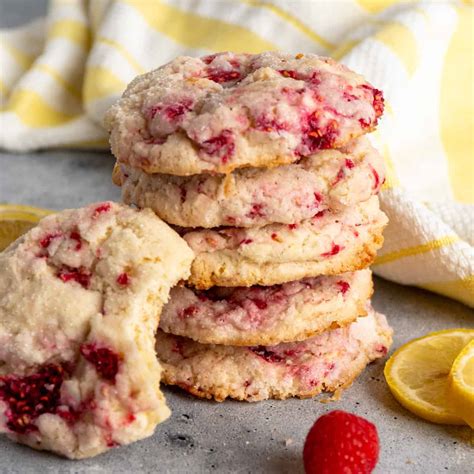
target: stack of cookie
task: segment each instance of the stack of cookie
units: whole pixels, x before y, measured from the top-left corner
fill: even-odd
[[[380,210],[377,195],[384,180],[383,160],[364,135],[374,129],[383,110],[383,96],[360,76],[332,60],[313,55],[274,53],[251,55],[225,53],[198,58],[181,57],[133,81],[105,119],[111,133],[112,150],[118,160],[113,180],[121,185],[124,202],[153,209],[163,220],[174,226],[195,252],[191,276],[184,286],[174,288],[162,314],[156,350],[164,368],[164,382],[180,386],[196,395],[221,400],[229,397],[246,400],[312,396],[324,390],[334,391],[349,384],[368,362],[384,355],[391,342],[391,332],[384,317],[371,309],[372,278],[368,268],[381,244],[386,217]]]

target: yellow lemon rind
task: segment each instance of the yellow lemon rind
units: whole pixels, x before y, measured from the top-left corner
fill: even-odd
[[[447,397],[450,404],[451,409],[460,417],[472,428],[474,429],[474,387],[466,384],[462,375],[463,369],[469,358],[474,358],[474,340],[472,340],[459,354],[455,360],[451,369],[449,376]]]
[[[410,393],[407,386],[399,384],[396,378],[392,376],[393,371],[393,367],[398,357],[410,347],[423,340],[427,340],[431,338],[446,335],[450,333],[454,334],[459,333],[472,333],[474,339],[474,330],[462,328],[450,329],[434,332],[408,342],[396,350],[387,362],[384,369],[384,375],[390,390],[397,401],[408,410],[418,416],[424,419],[432,422],[441,424],[460,425],[467,424],[464,420],[455,414],[450,412],[449,408],[443,409],[426,402]]]

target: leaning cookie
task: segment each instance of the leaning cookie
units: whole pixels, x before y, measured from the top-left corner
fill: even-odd
[[[239,346],[270,345],[303,340],[332,328],[345,326],[366,313],[366,303],[372,293],[371,271],[366,270],[334,276],[325,276],[305,279],[280,285],[263,287],[257,286],[246,288],[228,288],[216,287],[203,292],[184,287],[175,287],[171,292],[169,302],[164,306],[160,321],[160,329],[168,333],[187,337],[201,343]]]
[[[130,443],[151,435],[157,425],[170,415],[159,386],[161,370],[154,353],[155,334],[162,306],[168,299],[170,288],[189,274],[192,252],[181,238],[149,210],[139,211],[109,201],[80,209],[64,211],[47,217],[0,255],[0,432],[19,442],[41,450],[49,450],[70,458],[82,458],[96,455],[112,447]]]
[[[110,134],[111,149],[118,161],[149,173],[163,173],[184,176],[206,172],[228,173],[237,168],[270,166],[294,162],[321,149],[338,148],[355,138],[373,130],[383,112],[383,95],[359,75],[331,59],[309,54],[292,55],[281,52],[267,52],[254,55],[246,54],[222,53],[201,58],[179,57],[158,69],[137,77],[127,88],[121,100],[107,112],[105,122]]]
[[[343,328],[330,330],[302,342],[282,344],[271,346],[237,347],[218,345],[204,345],[183,337],[173,336],[158,330],[156,350],[163,369],[163,383],[176,385],[197,396],[222,401],[228,397],[248,401],[257,401],[271,398],[282,399],[290,397],[312,397],[324,391],[333,392],[348,386],[368,363],[385,355],[392,341],[392,330],[387,324],[385,317],[370,309],[368,316],[360,318],[350,325]]]
[[[200,289],[205,289],[215,286],[235,286],[272,285],[320,275],[333,275],[362,269],[371,264],[383,242],[382,232],[387,222],[386,215],[380,210],[377,196],[373,196],[365,202],[340,212],[324,211],[310,219],[291,225],[275,224],[257,228],[228,228],[187,231],[179,230],[195,253],[189,284]]]
[[[238,170],[228,175],[216,175],[204,174],[184,177],[161,174],[148,174],[138,169],[122,165],[118,179],[122,186],[123,202],[143,208],[149,207],[168,223],[185,227],[200,227],[209,228],[222,226],[257,227],[274,223],[289,224],[307,219],[326,209],[337,210],[365,201],[378,192],[385,178],[383,159],[366,138],[362,137],[337,150],[323,150],[294,164],[270,168],[249,168]]]

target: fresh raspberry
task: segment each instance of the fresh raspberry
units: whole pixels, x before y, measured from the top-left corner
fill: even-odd
[[[356,415],[339,410],[335,410],[319,418],[308,433],[304,446],[303,455],[305,470],[306,474],[368,474],[374,469],[379,457],[379,439],[375,425]]]

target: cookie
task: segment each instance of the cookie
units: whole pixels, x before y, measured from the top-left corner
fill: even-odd
[[[215,286],[233,286],[272,285],[320,275],[333,275],[362,269],[370,265],[383,242],[382,232],[387,222],[386,215],[380,210],[377,196],[373,196],[365,202],[339,212],[323,211],[310,219],[292,225],[274,224],[258,228],[223,228],[188,231],[180,230],[183,236],[195,253],[189,284],[200,289],[205,289]]]
[[[292,55],[281,52],[267,52],[257,55],[224,53],[199,58],[179,57],[158,69],[137,77],[127,88],[120,101],[109,110],[105,117],[105,123],[110,133],[111,148],[118,161],[149,173],[162,173],[184,176],[206,172],[228,173],[237,168],[246,167],[263,167],[294,162],[321,149],[338,148],[355,138],[373,130],[383,111],[383,95],[359,75],[331,59],[309,54]]]
[[[156,350],[163,369],[163,376],[162,380],[165,384],[176,385],[197,396],[222,401],[228,397],[248,401],[258,401],[271,398],[282,399],[293,397],[305,398],[314,396],[324,391],[334,392],[350,385],[367,364],[376,359],[385,356],[392,341],[392,331],[388,325],[384,316],[370,310],[368,316],[359,318],[347,327],[327,331],[317,336],[301,342],[281,344],[273,346],[234,347],[232,346],[200,344],[189,339],[171,335],[158,330]]]
[[[176,287],[171,290],[170,299],[163,309],[160,321],[160,329],[166,332],[187,337],[201,343],[240,346],[263,345],[273,345],[286,342],[303,340],[320,333],[330,328],[341,327],[353,322],[358,316],[365,314],[366,303],[372,292],[371,272],[367,269],[362,271],[333,276],[325,276],[305,279],[274,286],[254,286],[247,288],[227,288],[215,287],[207,291],[201,292],[185,287]]]
[[[170,288],[188,275],[193,254],[183,240],[150,210],[138,211],[109,201],[80,209],[64,211],[47,217],[0,255],[0,431],[16,441],[38,449],[49,450],[70,458],[82,458],[92,456],[119,445],[127,444],[151,435],[157,425],[170,415],[159,386],[161,370],[154,353],[155,334],[162,306],[168,300]]]
[[[168,223],[180,226],[209,228],[222,226],[257,227],[275,223],[289,224],[307,219],[326,209],[337,210],[365,201],[378,192],[385,178],[383,159],[366,138],[361,137],[339,150],[323,150],[294,164],[270,168],[249,168],[238,170],[228,175],[216,175],[204,174],[184,177],[161,174],[150,174],[124,165],[121,172],[122,196],[124,202],[143,208],[149,207]]]

